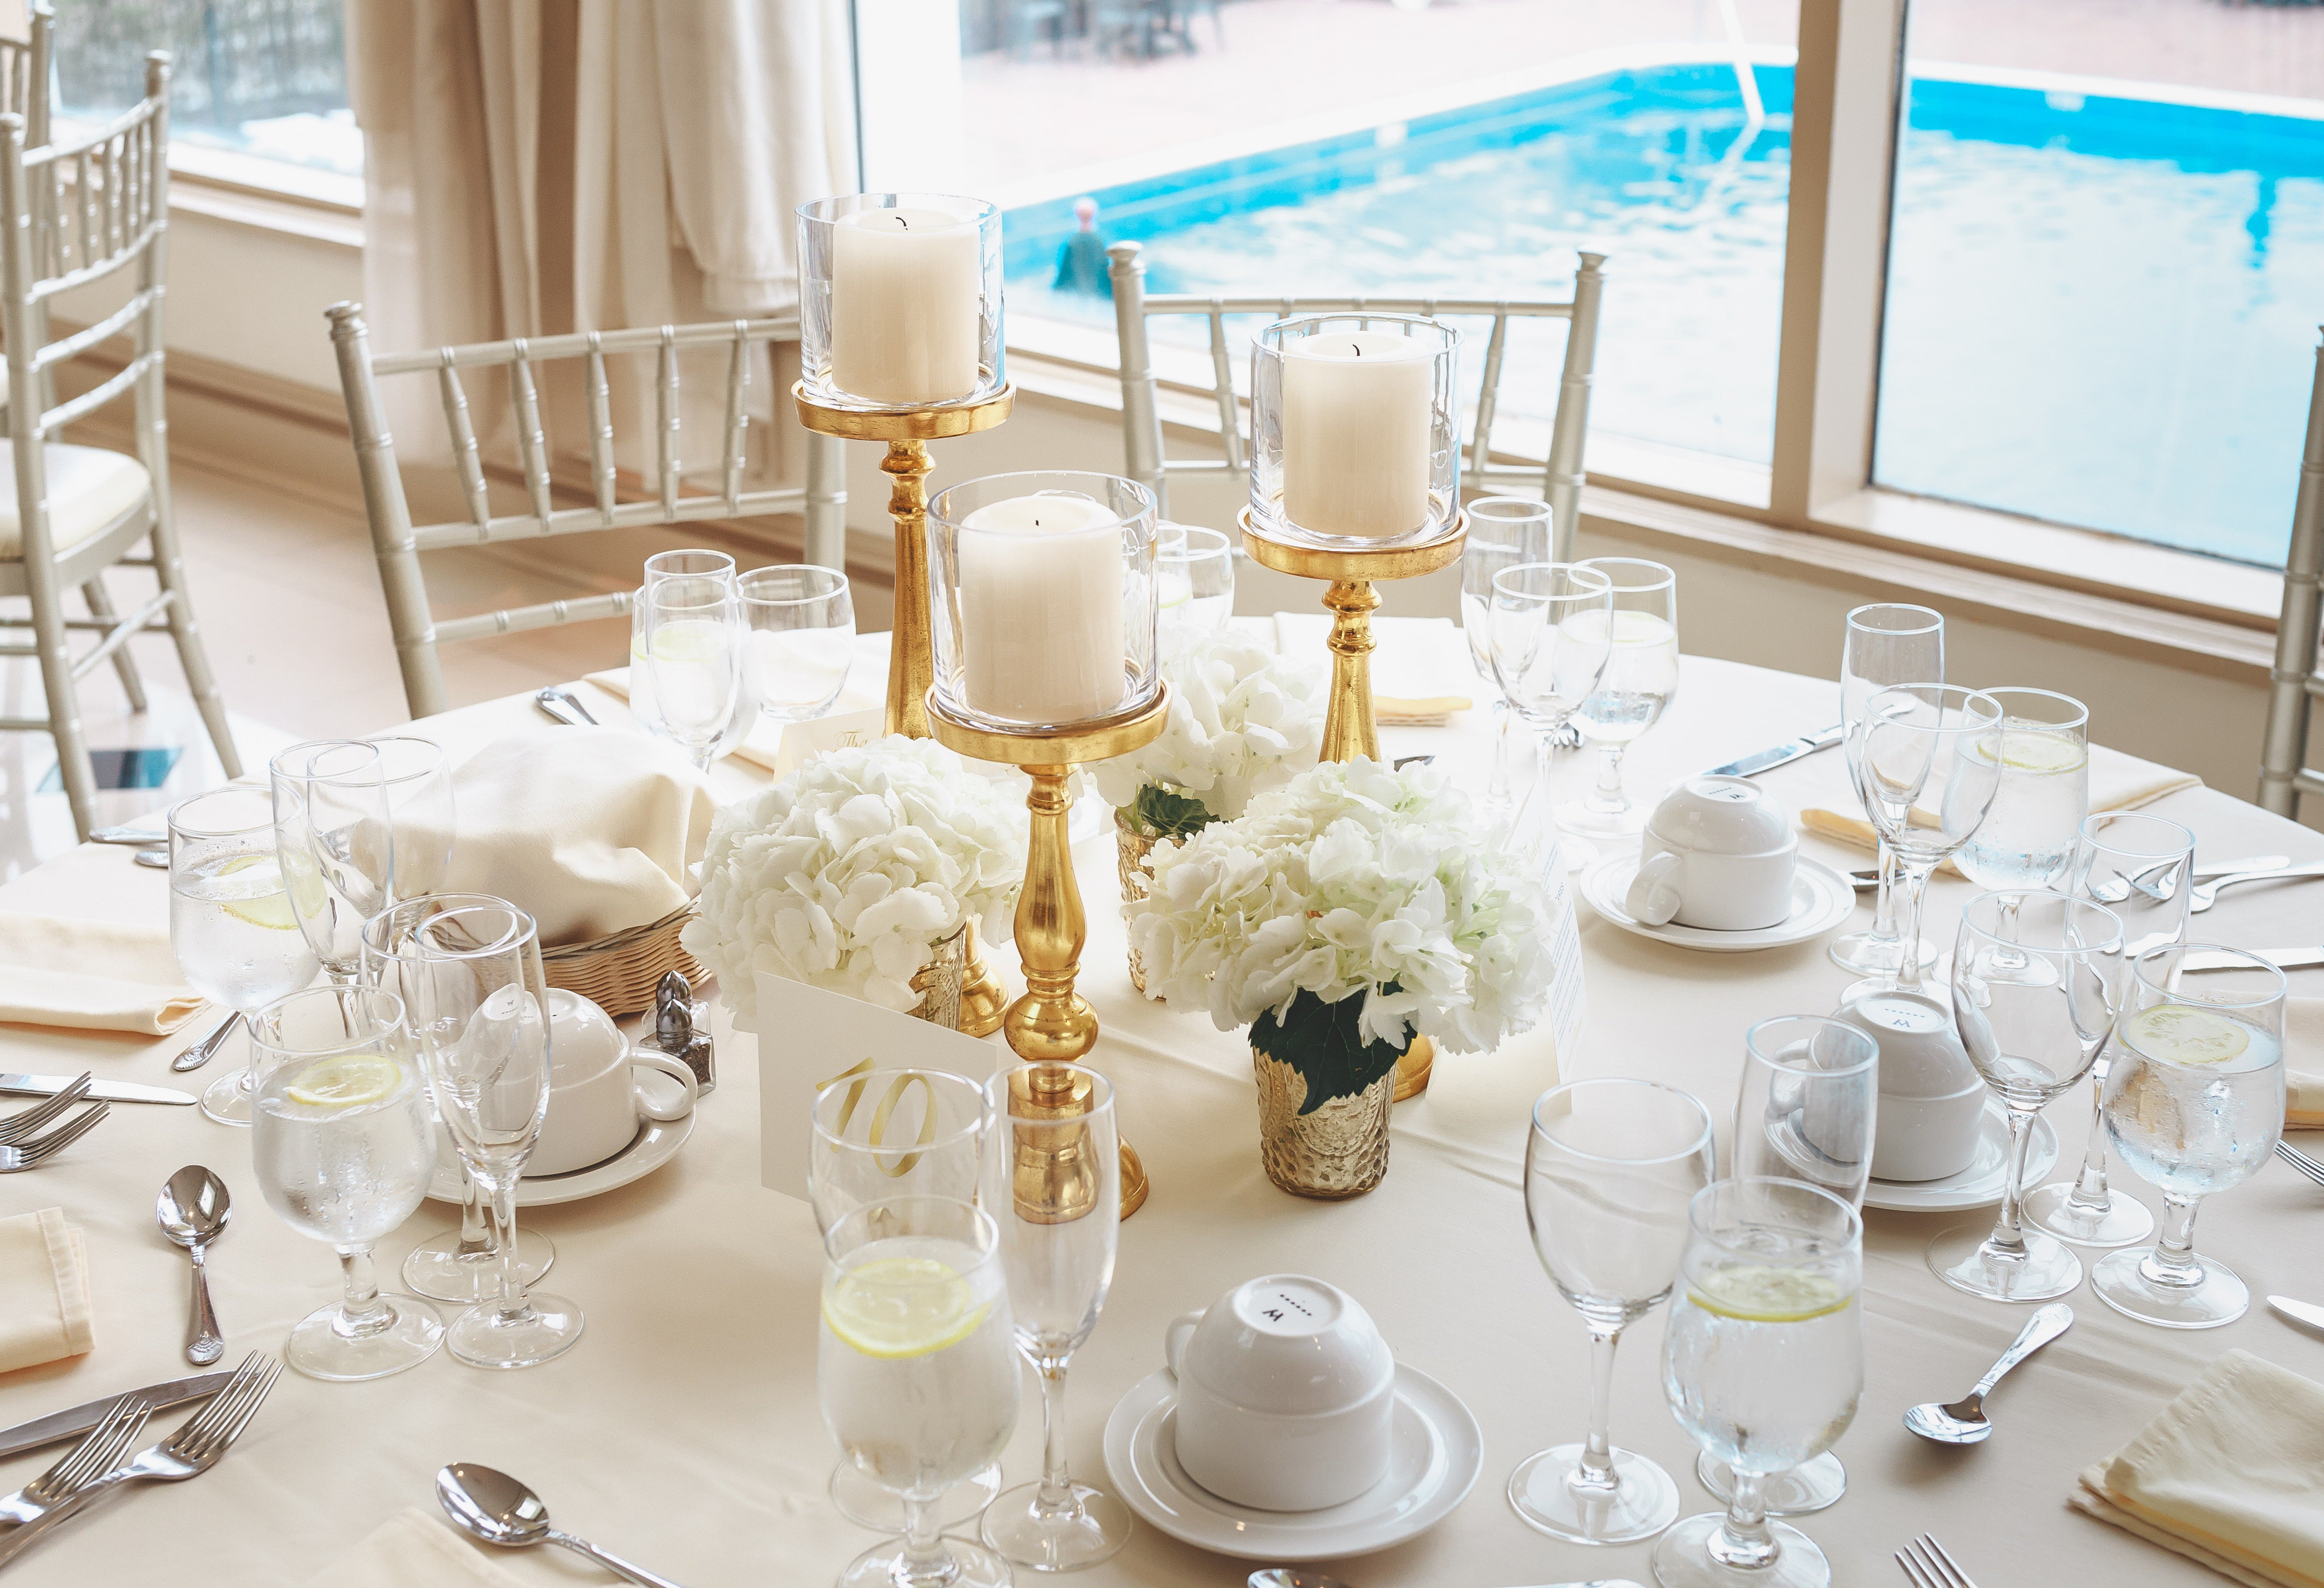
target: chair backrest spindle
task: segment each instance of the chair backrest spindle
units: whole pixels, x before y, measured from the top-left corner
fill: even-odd
[[[2324,669],[2319,669],[2319,650],[2324,648],[2324,345],[2319,345],[2287,561],[2274,664],[2272,670],[2256,803],[2277,815],[2296,817],[2302,796],[2324,798],[2324,771],[2309,762],[2315,700],[2324,697]]]

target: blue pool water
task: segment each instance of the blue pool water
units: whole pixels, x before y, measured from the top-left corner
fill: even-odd
[[[1881,484],[2264,563],[2281,561],[2288,532],[2317,322],[2324,318],[2324,121],[1921,78],[1900,154],[1875,474]],[[1150,291],[1563,296],[1580,247],[1610,255],[1592,429],[1763,463],[1770,457],[1787,189],[1791,71],[1758,68],[1766,124],[1749,135],[1734,72],[1728,66],[1681,63],[1616,72],[1352,136],[1298,145],[1095,193],[1106,237],[1145,243]],[[1051,290],[1059,250],[1074,228],[1070,196],[1008,212],[1005,231],[1010,304],[1023,311],[1111,323],[1103,300]],[[1545,416],[1553,404],[1563,326],[1513,329],[1504,411]],[[1192,322],[1156,321],[1157,334],[1200,339]]]

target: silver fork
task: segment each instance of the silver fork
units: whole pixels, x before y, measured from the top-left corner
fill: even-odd
[[[2324,1162],[2279,1139],[2274,1147],[2274,1153],[2300,1173],[2320,1186],[2324,1186]]]
[[[105,1417],[61,1459],[15,1493],[0,1499],[0,1520],[17,1527],[35,1520],[48,1510],[70,1497],[87,1483],[114,1467],[143,1429],[153,1408],[151,1399],[132,1393],[118,1399]]]
[[[205,1408],[161,1443],[145,1450],[84,1486],[28,1524],[0,1535],[0,1565],[5,1565],[48,1531],[106,1495],[134,1482],[180,1482],[197,1476],[215,1464],[248,1425],[272,1388],[281,1370],[280,1362],[261,1352],[246,1357],[233,1378]]]
[[[73,1120],[47,1135],[14,1146],[0,1146],[0,1175],[32,1169],[104,1121],[109,1112],[110,1102],[99,1101]]]
[[[1932,1535],[1923,1534],[1894,1556],[1907,1575],[1920,1588],[1977,1588],[1974,1583]]]
[[[83,1072],[72,1084],[37,1104],[0,1121],[0,1144],[14,1143],[43,1128],[86,1095],[94,1083],[90,1072]]]

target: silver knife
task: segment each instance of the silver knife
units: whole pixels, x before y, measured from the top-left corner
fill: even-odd
[[[2324,946],[2247,949],[2249,955],[2286,970],[2324,966]],[[2242,958],[2213,951],[2200,950],[2184,955],[2179,961],[2181,970],[2195,972],[2236,968],[2247,965]]]
[[[97,1426],[121,1397],[117,1393],[0,1431],[0,1458],[84,1434]],[[140,1394],[152,1399],[157,1410],[217,1393],[235,1376],[231,1371],[204,1374],[122,1392]]]
[[[2286,1318],[2313,1329],[2324,1331],[2324,1306],[2272,1294],[2266,1298],[2270,1306]]]
[[[86,1095],[92,1100],[98,1100],[190,1106],[198,1101],[192,1094],[166,1088],[100,1080],[93,1083]],[[49,1096],[68,1088],[77,1077],[0,1072],[0,1095]]]
[[[1844,733],[1844,725],[1834,725],[1828,728],[1742,757],[1736,761],[1711,770],[1707,775],[1747,777],[1815,752],[1839,743]]]

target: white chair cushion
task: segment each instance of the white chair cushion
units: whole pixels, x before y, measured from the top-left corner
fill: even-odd
[[[60,553],[97,533],[146,498],[150,488],[149,474],[135,457],[103,448],[56,444],[44,448],[51,532],[54,549]],[[22,559],[23,545],[13,451],[0,446],[0,559]]]

